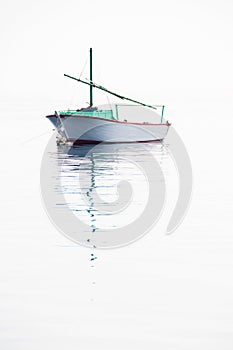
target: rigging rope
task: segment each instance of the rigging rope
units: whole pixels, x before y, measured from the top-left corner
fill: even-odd
[[[80,74],[79,79],[82,77],[80,76],[82,76],[87,64],[88,58],[86,58],[86,60],[84,64],[83,68]]]

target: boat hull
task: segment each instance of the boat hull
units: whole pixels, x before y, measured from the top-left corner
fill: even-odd
[[[71,116],[61,115],[59,116],[53,115],[47,117],[56,128],[61,137],[67,141],[75,143],[82,143],[86,142],[89,143],[112,142],[138,142],[161,141],[166,137],[170,124],[131,123],[114,120],[109,120],[102,118],[82,116]]]

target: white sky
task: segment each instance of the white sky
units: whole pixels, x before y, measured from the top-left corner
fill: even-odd
[[[8,1],[2,4],[0,18],[1,46],[1,77],[0,96],[15,99],[28,99],[35,103],[47,104],[48,108],[52,101],[68,104],[73,93],[79,104],[88,99],[88,88],[75,86],[75,82],[63,77],[63,73],[79,75],[88,56],[89,47],[93,47],[94,63],[94,78],[103,85],[134,98],[139,98],[147,102],[160,103],[166,102],[167,90],[171,88],[191,89],[195,88],[232,87],[233,73],[232,67],[233,55],[232,33],[233,29],[233,2],[228,0],[220,1],[174,1],[170,0],[158,1],[79,1],[28,1]],[[103,94],[95,92],[95,102],[103,102]]]

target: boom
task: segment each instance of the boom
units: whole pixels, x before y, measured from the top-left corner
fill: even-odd
[[[119,98],[123,100],[127,100],[138,104],[143,106],[151,108],[156,110],[158,109],[154,106],[137,101],[130,98],[128,98],[113,92],[100,85],[96,84],[91,81],[90,82],[84,81],[78,78],[76,78],[66,74],[63,75],[65,76],[72,79],[90,86],[90,87],[94,87],[98,89],[102,90]]]

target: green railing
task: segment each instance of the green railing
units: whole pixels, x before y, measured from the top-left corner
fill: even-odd
[[[113,111],[111,110],[103,110],[85,111],[86,110],[82,111],[68,110],[66,111],[60,111],[59,113],[62,115],[80,116],[98,117],[101,118],[113,120],[115,120],[114,116],[113,115]]]

